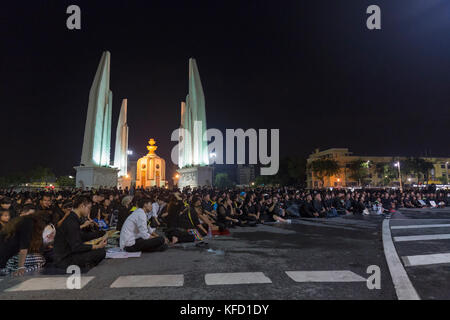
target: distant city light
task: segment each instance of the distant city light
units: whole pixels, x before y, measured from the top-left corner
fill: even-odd
[[[130,155],[134,154],[133,153],[133,151],[131,150],[127,150],[127,154]]]
[[[71,179],[75,178],[73,176],[69,176],[70,180]]]

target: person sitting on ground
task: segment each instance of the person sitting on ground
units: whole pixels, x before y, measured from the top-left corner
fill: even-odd
[[[31,215],[26,215],[17,217],[4,227],[0,233],[0,272],[4,275],[12,274],[16,276],[21,276],[27,273],[40,269],[45,265],[46,261],[41,252],[43,248],[43,232],[46,225],[46,212],[39,212]]]
[[[313,201],[312,196],[313,195],[309,194],[307,195],[306,196],[306,200],[303,204],[300,210],[301,217],[308,218],[315,218],[319,217],[319,214],[316,210],[313,205]]]
[[[9,210],[4,208],[0,208],[0,231],[9,223],[10,219],[10,212]]]
[[[140,252],[138,251],[146,252],[163,251],[167,249],[169,243],[167,239],[158,235],[155,230],[148,226],[147,214],[151,212],[152,208],[152,200],[149,198],[141,198],[137,204],[138,208],[128,217],[123,225],[120,235],[120,248],[128,252]],[[171,241],[173,245],[177,240],[176,238]]]
[[[123,225],[126,220],[131,213],[131,207],[133,199],[133,196],[125,196],[122,200],[119,209],[117,227],[117,231],[121,231]]]
[[[11,219],[16,217],[16,213],[13,207],[12,206],[12,202],[11,198],[7,197],[4,197],[0,202],[0,207],[9,211]]]
[[[54,267],[64,269],[71,265],[76,265],[83,269],[89,269],[95,266],[105,258],[106,254],[105,247],[107,243],[107,239],[102,239],[101,243],[94,245],[90,245],[83,243],[97,238],[97,234],[82,232],[81,227],[81,217],[89,217],[92,205],[92,201],[88,197],[78,196],[73,203],[73,210],[65,219],[57,230],[54,242]]]
[[[267,220],[271,222],[290,223],[290,220],[286,220],[279,215],[284,215],[284,211],[279,207],[278,201],[278,197],[274,196],[273,195],[271,202],[269,202],[268,208],[269,220]]]
[[[24,216],[34,214],[36,211],[34,206],[30,204],[28,204],[23,206],[22,206],[20,210],[20,216]]]

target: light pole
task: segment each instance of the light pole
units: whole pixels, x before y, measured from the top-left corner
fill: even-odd
[[[368,186],[370,189],[370,184],[371,180],[370,175],[370,160],[367,161],[367,165],[368,181],[369,181]]]
[[[400,192],[403,192],[402,187],[401,171],[400,166],[400,161],[397,161],[395,164],[395,165],[398,169],[399,179],[400,188]]]

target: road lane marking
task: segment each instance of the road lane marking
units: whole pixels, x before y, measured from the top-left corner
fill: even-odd
[[[111,284],[110,288],[128,288],[151,287],[180,287],[184,285],[184,275],[133,275],[131,276],[120,276]]]
[[[450,224],[432,224],[426,225],[414,225],[396,226],[391,226],[391,230],[409,229],[428,228],[444,228],[449,227],[450,229]]]
[[[296,282],[366,282],[366,279],[358,275],[351,271],[347,270],[340,271],[336,270],[334,271],[286,271],[286,273],[290,278]]]
[[[394,237],[394,241],[398,242],[413,241],[422,241],[437,240],[441,240],[450,239],[450,234],[435,234],[433,235],[426,235],[406,236],[402,236]]]
[[[390,220],[384,220],[382,226],[382,235],[384,252],[396,293],[399,300],[420,300],[420,298],[412,284],[399,258],[393,243],[389,226]]]
[[[272,283],[272,281],[261,272],[246,272],[244,273],[213,273],[205,275],[205,283],[208,285],[225,285],[246,284],[263,284]]]
[[[450,253],[443,253],[441,254],[434,254],[422,255],[408,256],[402,257],[405,266],[420,266],[436,264],[441,264],[450,263]]]
[[[30,291],[53,290],[69,290],[67,287],[67,281],[68,277],[54,277],[42,278],[38,277],[40,278],[35,278],[23,281],[17,285],[5,290],[5,292]],[[93,276],[87,277],[89,276],[83,277],[82,275],[81,279],[80,288],[81,289],[94,278]]]

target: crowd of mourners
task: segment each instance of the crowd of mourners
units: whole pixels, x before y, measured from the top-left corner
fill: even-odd
[[[180,242],[199,242],[204,238],[228,233],[231,228],[256,227],[260,224],[289,223],[298,218],[329,218],[353,215],[391,215],[401,208],[444,207],[450,205],[450,190],[436,190],[432,188],[417,190],[360,189],[306,190],[290,187],[278,188],[257,188],[220,190],[215,188],[175,189],[171,190],[163,188],[121,190],[115,189],[105,189],[91,190],[71,189],[55,191],[26,191],[0,190],[0,275],[23,275],[27,273],[66,273],[67,266],[76,265],[83,271],[89,270],[105,258],[106,248],[112,244],[108,239],[111,230],[118,236],[116,246],[123,252],[146,252],[163,251]]]

